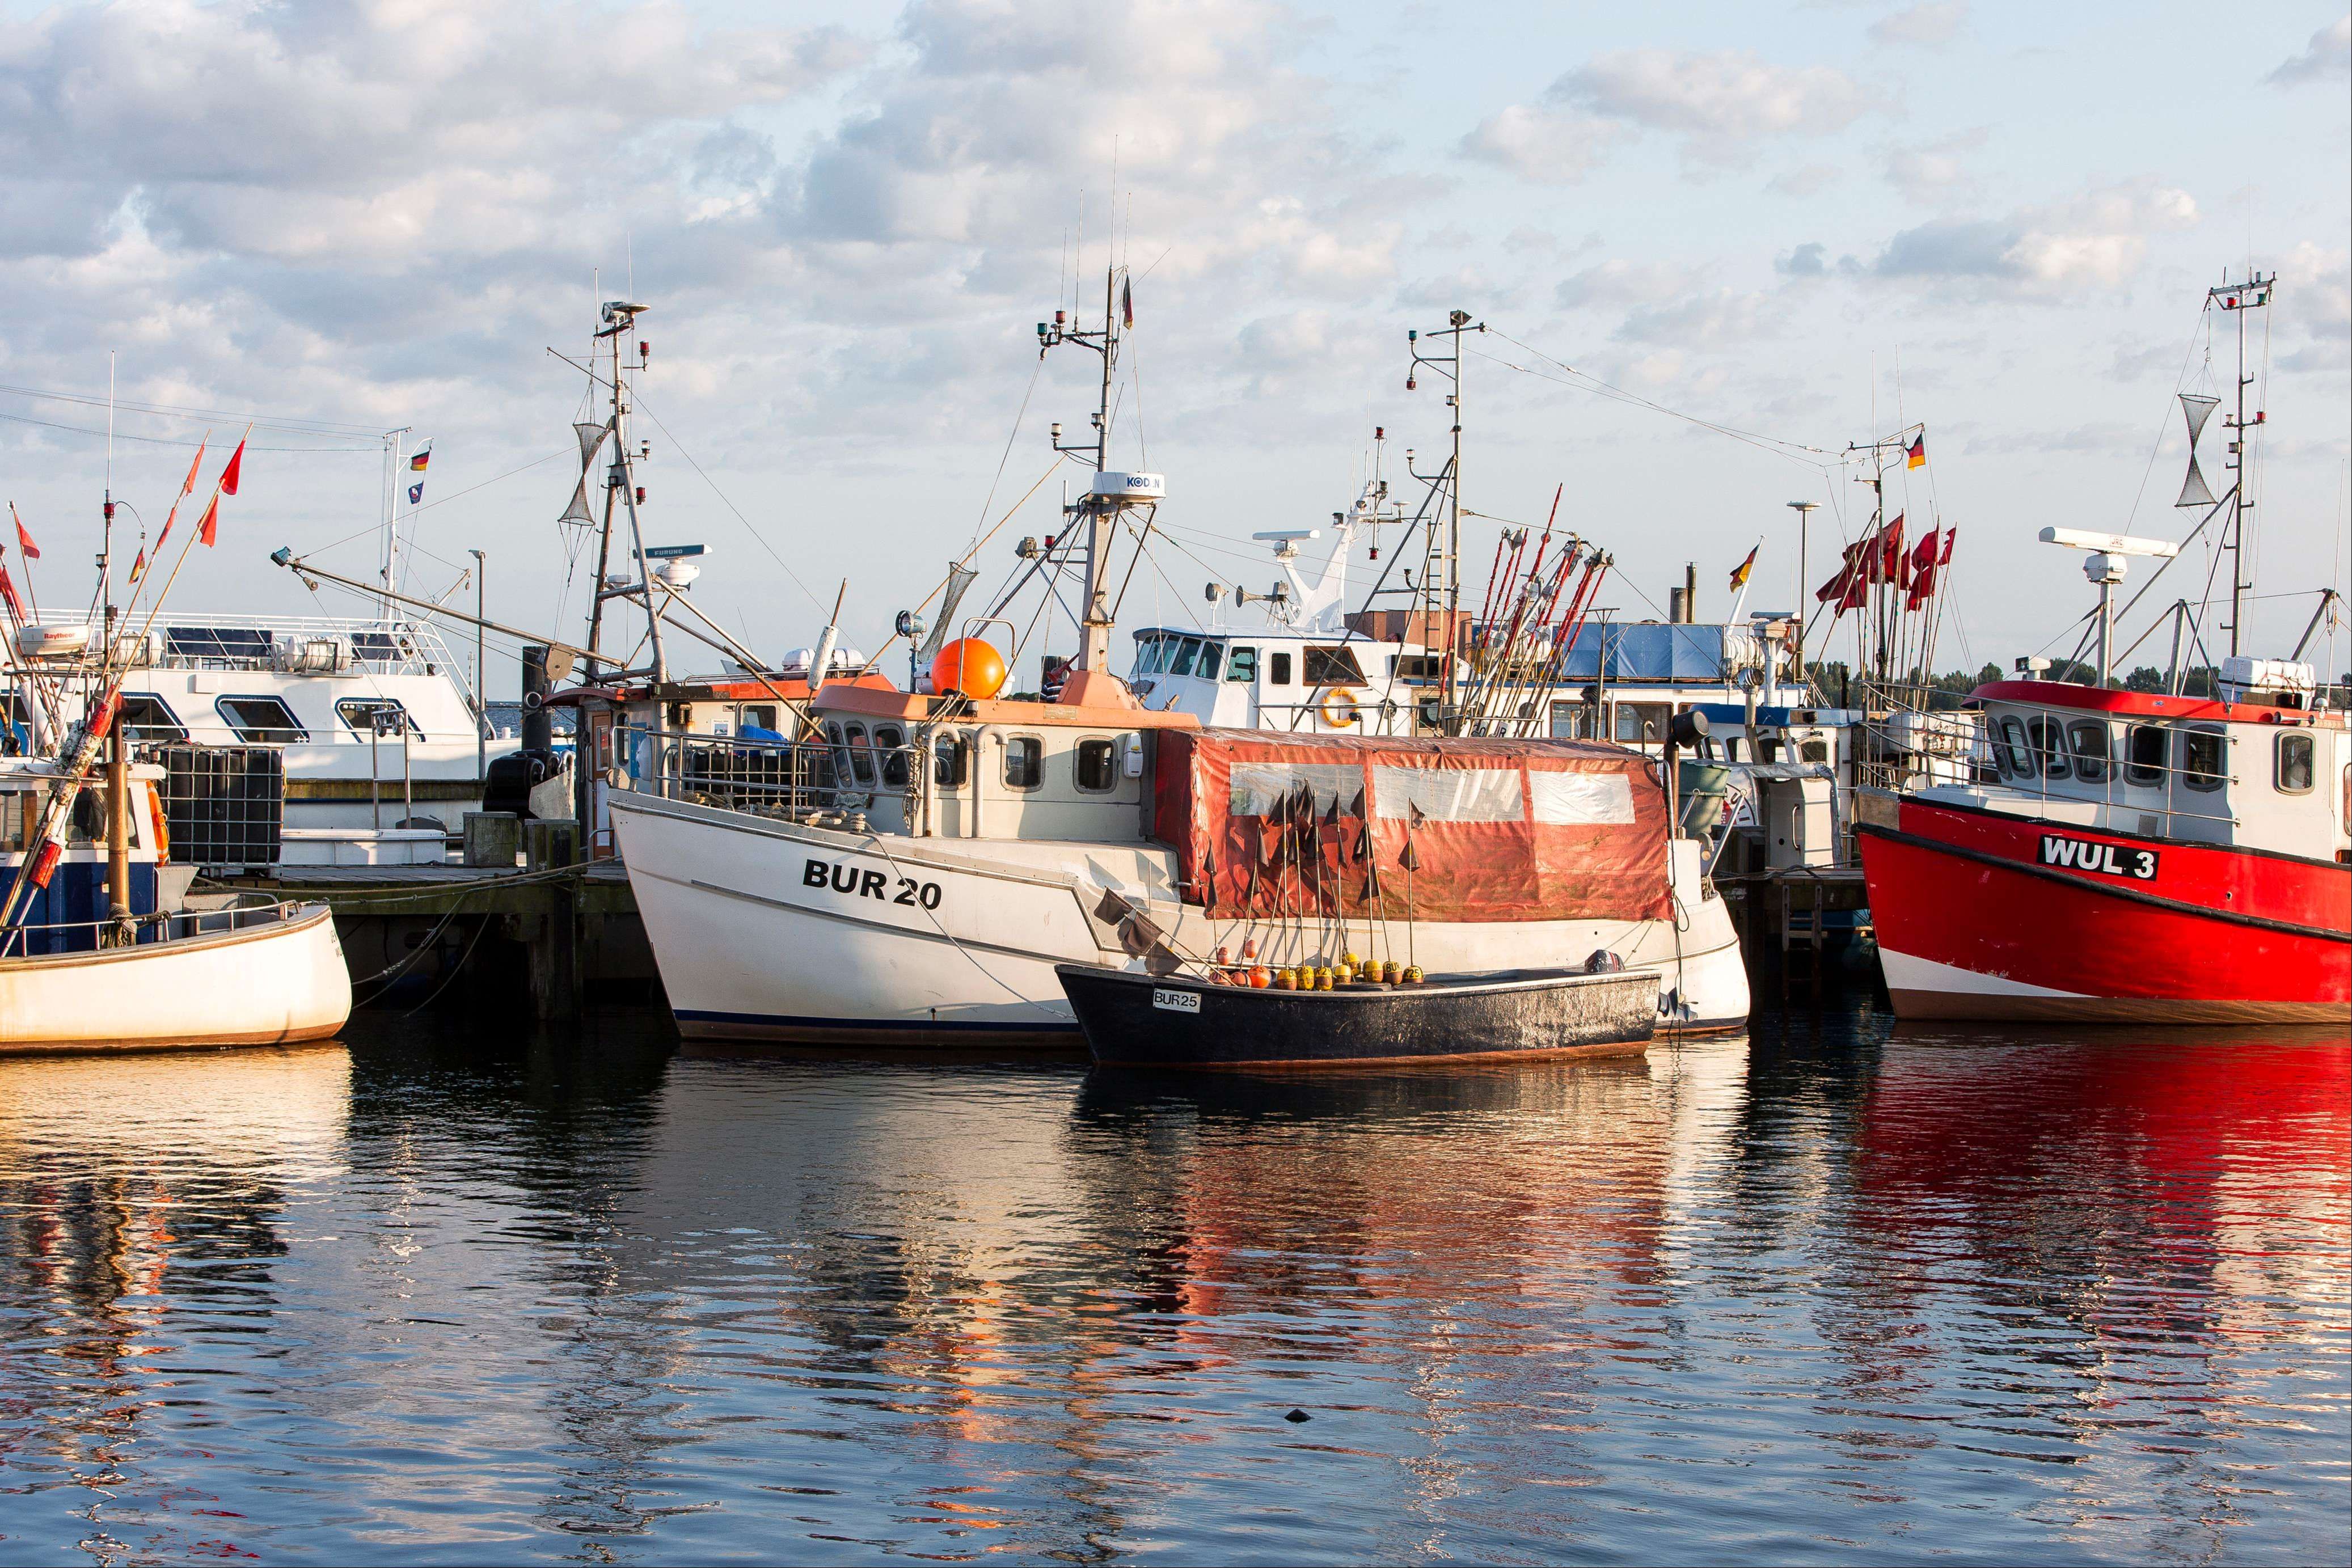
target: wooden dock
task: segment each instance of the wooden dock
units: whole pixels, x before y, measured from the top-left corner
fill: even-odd
[[[1778,954],[1780,993],[1784,1002],[1801,991],[1811,1000],[1822,997],[1832,948],[1870,938],[1867,889],[1859,865],[1841,867],[1798,867],[1718,876],[1715,880],[1739,936],[1751,975],[1757,972],[1770,954]]]
[[[478,998],[513,1000],[520,981],[534,1017],[575,1019],[593,992],[640,998],[658,993],[658,977],[624,868],[614,861],[509,869],[451,866],[279,867],[275,874],[241,876],[214,884],[284,898],[326,902],[332,909],[361,1003],[425,994],[436,998],[455,985]]]

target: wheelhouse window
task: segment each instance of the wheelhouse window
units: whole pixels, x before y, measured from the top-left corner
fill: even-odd
[[[942,789],[961,789],[968,779],[968,751],[964,740],[953,737],[941,737],[934,741],[934,780]]]
[[[185,741],[189,733],[161,698],[152,694],[124,693],[120,699],[118,724],[125,740],[132,745]]]
[[[2021,780],[2032,780],[2039,775],[2034,751],[2028,744],[2023,721],[2013,716],[2005,716],[2000,719],[1998,728],[1999,740],[1995,748],[1996,759],[2002,772],[2011,779]]]
[[[1033,737],[1013,737],[1004,740],[1003,783],[1008,789],[1031,790],[1038,788],[1042,782],[1042,740]]]
[[[904,789],[908,785],[910,771],[903,731],[896,726],[877,726],[874,732],[875,744],[880,755],[880,768],[882,782],[887,788]]]
[[[1620,745],[1664,744],[1671,721],[1672,705],[1661,703],[1621,703],[1614,706],[1612,738]]]
[[[1248,645],[1234,645],[1231,650],[1226,664],[1225,679],[1231,682],[1247,683],[1255,680],[1257,673],[1257,648]]]
[[[872,747],[864,724],[851,721],[843,727],[844,745],[847,772],[858,787],[871,787],[876,780]]]
[[[1829,750],[1827,742],[1820,739],[1804,740],[1800,747],[1800,754],[1801,760],[1807,763],[1827,763],[1829,759]]]
[[[243,741],[255,744],[287,744],[308,740],[307,731],[285,702],[273,696],[229,696],[217,699],[215,710]]]
[[[1202,648],[1202,640],[1188,637],[1181,640],[1166,672],[1173,676],[1188,676],[1193,674],[1195,664]]]
[[[1217,676],[1223,654],[1223,644],[1211,641],[1204,643],[1200,653],[1194,673],[1200,678],[1206,680],[1214,680]]]
[[[776,706],[770,705],[753,706],[746,705],[737,709],[738,734],[755,728],[778,733]]]
[[[2314,787],[2315,748],[2315,737],[2305,733],[2285,732],[2277,737],[2275,755],[2275,786],[2281,792],[2292,794],[2308,793]]]
[[[1091,738],[1080,740],[1076,752],[1076,780],[1077,788],[1083,792],[1102,793],[1114,789],[1117,782],[1116,747],[1109,739]]]
[[[2063,727],[2058,721],[2042,717],[2036,717],[2029,721],[2028,728],[2033,750],[2046,777],[2053,781],[2071,778],[2072,770],[2064,747]]]
[[[2075,776],[2084,782],[2096,783],[2105,781],[2109,770],[2108,731],[2105,723],[2091,720],[2078,720],[2068,723],[2067,734]]]
[[[422,731],[396,698],[347,698],[337,701],[335,706],[338,718],[352,731],[363,737],[378,733],[378,716],[382,716],[382,727],[384,734],[398,733],[404,720],[410,734],[421,735]]]
[[[1268,654],[1266,681],[1268,685],[1286,686],[1292,685],[1292,655],[1286,652],[1272,652]]]
[[[2124,775],[2126,784],[2146,787],[2160,787],[2163,783],[2168,731],[2161,725],[2135,725],[2127,731]]]
[[[2181,735],[2181,768],[2184,782],[2189,789],[2201,792],[2219,791],[2224,781],[2224,737],[2221,731],[2213,728],[2197,727],[2182,730]]]
[[[1317,686],[1354,685],[1365,684],[1365,678],[1352,650],[1345,646],[1309,646],[1305,650],[1304,669],[1307,685]]]
[[[1549,707],[1549,734],[1552,738],[1588,739],[1595,738],[1597,727],[1594,709],[1591,705],[1577,701],[1554,701]]]

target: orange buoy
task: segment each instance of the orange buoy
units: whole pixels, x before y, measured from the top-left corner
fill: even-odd
[[[957,694],[978,701],[992,697],[1005,683],[1008,672],[1002,654],[991,643],[978,638],[963,638],[946,643],[935,657],[930,672],[933,692],[941,695]]]

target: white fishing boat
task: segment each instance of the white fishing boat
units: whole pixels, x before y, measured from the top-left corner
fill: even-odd
[[[164,863],[165,827],[156,790],[163,769],[144,763],[123,765],[123,811],[110,810],[110,783],[77,780],[68,766],[50,759],[5,758],[0,769],[0,885],[26,882],[18,921],[0,932],[0,1054],[288,1042],[332,1037],[348,1019],[352,991],[328,906],[281,904],[264,899],[188,901],[189,868]],[[43,853],[42,821],[58,791],[72,791],[54,853]]]
[[[128,605],[117,605],[102,547],[95,624],[118,633],[95,640],[29,622],[14,587],[0,570],[0,602],[14,646],[34,654],[12,691],[42,741],[38,755],[0,758],[0,1054],[277,1043],[327,1038],[341,1029],[351,1009],[352,987],[328,908],[211,897],[190,908],[191,868],[168,866],[168,822],[156,788],[166,770],[136,760],[122,695],[136,647],[157,622],[179,561],[160,586],[133,580]],[[223,493],[233,493],[242,444],[215,479],[204,527],[181,536],[181,559],[200,531],[208,533]],[[183,494],[194,493],[198,468],[193,464]],[[110,544],[114,506],[105,507]]]
[[[1055,449],[1091,459],[1085,497],[1068,507],[1072,526],[1034,561],[1075,567],[1083,612],[1079,653],[1051,701],[998,699],[1003,672],[969,674],[996,653],[968,633],[940,650],[928,694],[825,683],[810,704],[824,744],[800,747],[659,729],[628,734],[599,756],[605,801],[675,1014],[688,1036],[941,1043],[983,1040],[1076,1043],[1076,1025],[1054,967],[1066,962],[1130,968],[1208,960],[1218,946],[1274,965],[1339,960],[1349,952],[1454,972],[1559,967],[1603,951],[1659,976],[1662,1029],[1733,1030],[1747,1019],[1748,989],[1734,929],[1703,873],[1699,842],[1672,834],[1664,790],[1640,753],[1595,742],[1416,735],[1375,740],[1319,721],[1309,733],[1203,728],[1195,714],[1143,701],[1108,668],[1115,590],[1108,548],[1122,530],[1148,536],[1165,481],[1106,466],[1118,324],[1108,285],[1101,329],[1040,329],[1042,343],[1082,342],[1104,360],[1093,442]],[[1234,842],[1256,845],[1264,878],[1236,885]],[[1211,793],[1226,804],[1197,819],[1191,805]],[[1490,864],[1509,886],[1480,882]],[[1436,855],[1445,873],[1415,873]]]

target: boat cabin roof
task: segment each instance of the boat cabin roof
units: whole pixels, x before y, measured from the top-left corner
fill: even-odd
[[[2142,693],[2052,681],[2011,681],[1990,682],[1973,690],[1971,699],[1988,703],[2016,703],[2045,708],[2069,708],[2116,716],[2162,719],[2254,724],[2316,725],[2341,729],[2346,722],[2342,712],[2206,698]]]

